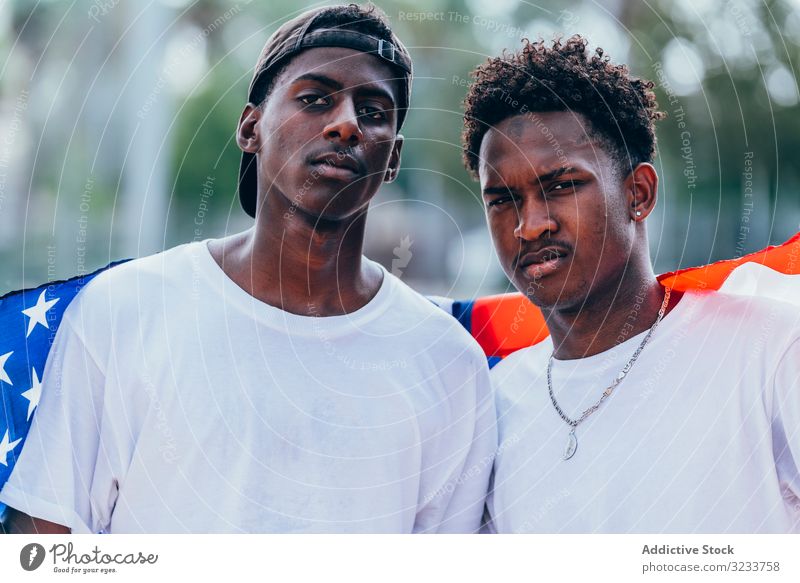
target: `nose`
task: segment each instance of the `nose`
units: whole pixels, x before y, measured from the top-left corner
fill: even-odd
[[[530,241],[537,240],[547,234],[553,233],[558,230],[558,223],[550,212],[546,202],[531,200],[532,197],[526,197],[526,199],[518,209],[518,223],[514,231],[514,236],[519,239]]]
[[[357,144],[363,140],[363,134],[358,123],[358,119],[353,102],[349,99],[342,99],[338,105],[333,111],[333,116],[326,125],[323,132],[326,139],[340,142],[346,145],[353,145]]]

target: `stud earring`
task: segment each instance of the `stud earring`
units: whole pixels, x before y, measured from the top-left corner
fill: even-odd
[[[641,211],[637,210],[635,213],[635,214],[637,217],[641,217],[642,213]]]

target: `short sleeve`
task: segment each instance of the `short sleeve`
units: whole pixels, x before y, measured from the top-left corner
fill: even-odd
[[[484,513],[480,529],[478,534],[498,534],[493,518],[494,510],[494,469],[492,471],[489,482],[488,491]]]
[[[479,531],[482,521],[490,474],[497,445],[497,434],[494,398],[485,361],[473,368],[469,382],[474,384],[476,398],[472,404],[471,421],[459,461],[433,494],[430,501],[418,516],[414,532],[455,533],[475,533]],[[431,516],[437,516],[435,523],[430,521]]]
[[[35,412],[28,436],[15,468],[0,495],[0,501],[31,516],[69,527],[73,533],[95,533],[107,528],[116,498],[117,490],[103,442],[103,403],[105,379],[103,369],[95,360],[68,317],[69,310],[58,330],[43,374],[41,400]]]
[[[778,477],[785,497],[789,498],[796,507],[800,509],[800,339],[796,339],[782,357],[777,367],[774,379],[772,408],[773,412],[772,431],[773,449]]]

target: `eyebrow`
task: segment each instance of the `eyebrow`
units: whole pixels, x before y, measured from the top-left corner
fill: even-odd
[[[554,180],[566,174],[576,171],[576,168],[571,166],[563,166],[537,176],[537,182],[542,183]],[[488,187],[482,190],[484,195],[494,195],[507,194],[511,189],[505,186],[499,186],[495,187]]]
[[[335,90],[340,91],[344,88],[342,84],[335,80],[327,76],[313,73],[306,73],[295,78],[292,82],[295,83],[301,81],[313,81],[330,87]]]
[[[488,187],[482,190],[482,195],[499,195],[508,194],[512,190],[508,187]]]
[[[551,181],[571,172],[575,172],[577,170],[571,166],[563,166],[558,168],[540,175],[538,177],[538,182],[546,182]]]
[[[325,75],[313,73],[306,73],[295,78],[292,83],[303,81],[313,81],[327,86],[336,91],[341,91],[345,88],[341,83],[332,78]],[[383,98],[387,100],[394,106],[396,101],[390,93],[379,87],[372,85],[361,85],[356,88],[360,93],[372,96]]]

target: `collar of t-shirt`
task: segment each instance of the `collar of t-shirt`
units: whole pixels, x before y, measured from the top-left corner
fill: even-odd
[[[377,266],[383,273],[383,279],[377,294],[365,305],[352,313],[336,316],[305,316],[288,312],[257,299],[236,284],[221,268],[208,250],[208,239],[190,244],[189,252],[192,259],[192,277],[205,284],[197,287],[198,294],[207,293],[211,296],[202,301],[210,301],[217,300],[219,305],[214,308],[226,311],[230,316],[243,315],[257,323],[265,325],[293,336],[306,336],[320,338],[321,333],[328,339],[338,336],[357,333],[370,323],[378,318],[389,309],[398,290],[394,277],[383,266],[364,257],[363,259]]]

